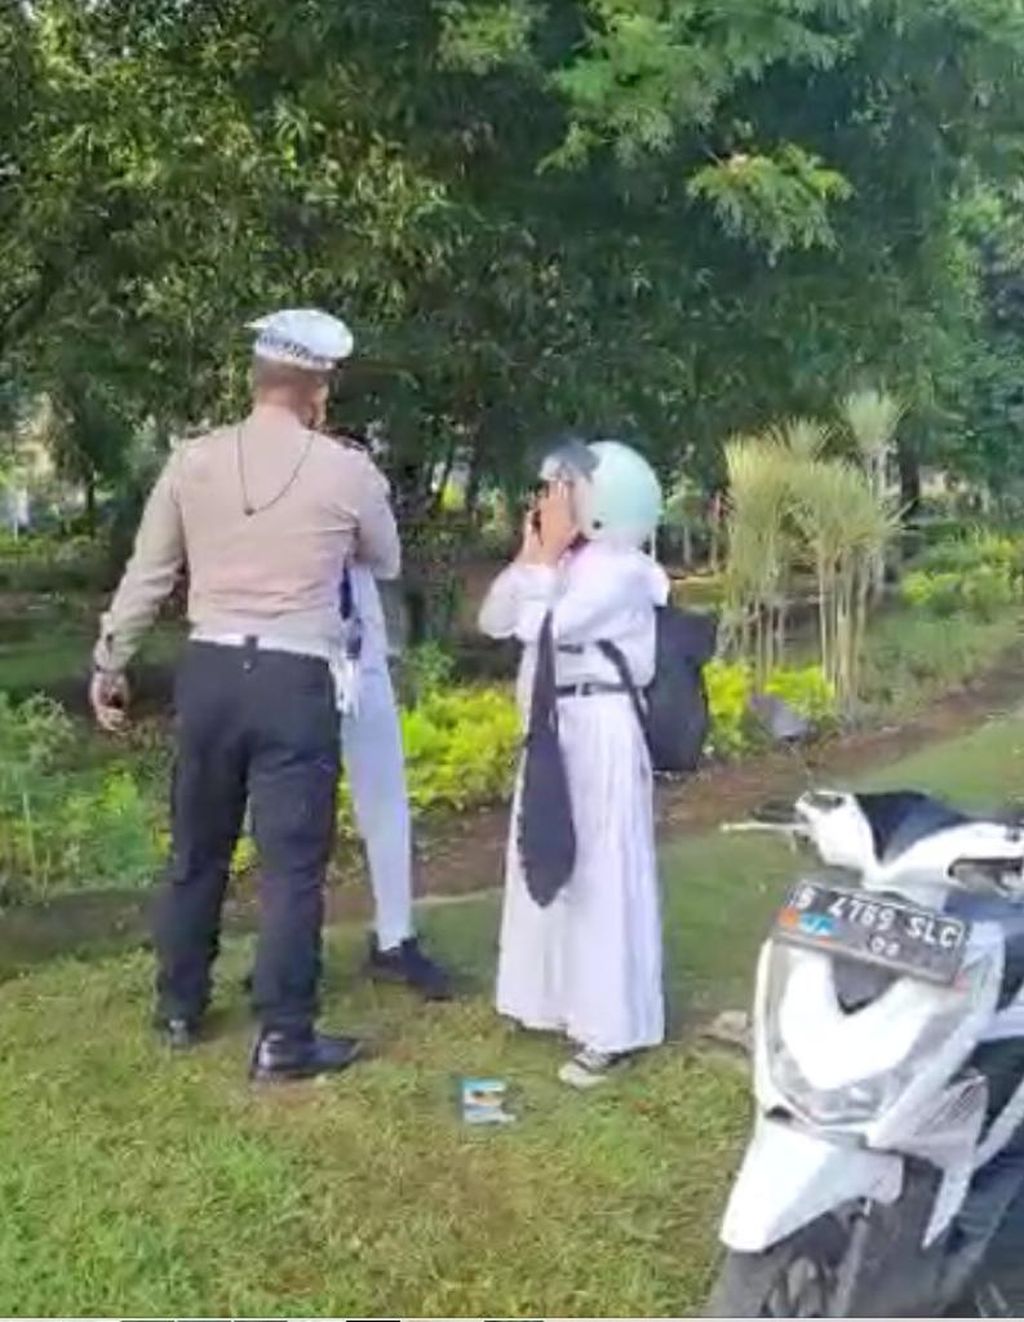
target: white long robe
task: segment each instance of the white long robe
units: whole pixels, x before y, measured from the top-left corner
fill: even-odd
[[[657,1045],[664,1037],[661,921],[654,840],[652,771],[636,712],[625,692],[559,698],[560,739],[567,770],[577,842],[576,864],[570,881],[548,909],[539,908],[527,891],[516,844],[517,792],[509,838],[496,999],[498,1011],[533,1029],[564,1032],[574,1043],[612,1054]],[[546,612],[552,608],[555,647],[579,649],[556,652],[557,683],[619,682],[612,665],[594,644],[599,640],[613,640],[624,652],[637,685],[646,685],[654,674],[655,606],[666,602],[669,584],[663,571],[643,553],[592,543],[567,557],[559,568],[512,565],[496,579],[480,612],[480,629],[495,638],[516,637],[525,645],[517,690],[524,723],[528,718],[538,634]]]
[[[362,649],[358,679],[358,701],[354,711],[341,719],[341,742],[357,826],[365,847],[375,908],[375,925],[380,949],[389,951],[414,934],[412,903],[412,858],[411,823],[400,722],[388,664],[388,643],[386,621],[377,583],[369,567],[355,562],[350,569],[355,610],[362,626]]]

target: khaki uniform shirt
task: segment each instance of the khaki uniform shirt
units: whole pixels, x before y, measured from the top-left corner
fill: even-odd
[[[131,559],[103,622],[93,660],[99,669],[119,671],[125,667],[186,563],[189,571],[189,618],[194,628],[210,633],[282,637],[321,648],[339,646],[343,640],[339,603],[340,580],[345,562],[358,559],[378,578],[396,578],[400,569],[400,545],[385,478],[365,453],[303,428],[292,414],[274,406],[261,405],[244,422],[186,442],[172,454],[147,503]]]

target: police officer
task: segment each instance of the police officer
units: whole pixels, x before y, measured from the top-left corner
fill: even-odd
[[[173,1047],[188,1047],[198,1038],[209,995],[229,866],[248,800],[262,867],[262,917],[251,998],[260,1024],[250,1070],[256,1079],[297,1078],[345,1069],[359,1054],[359,1042],[314,1031],[320,970],[324,879],[332,841],[340,754],[337,687],[345,644],[337,588],[347,562],[357,558],[381,579],[398,576],[401,550],[385,479],[364,453],[340,446],[322,432],[331,372],[354,348],[345,324],[321,312],[289,309],[254,322],[253,407],[247,419],[189,442],[173,453],[147,502],[131,561],[101,627],[90,694],[97,720],[107,730],[123,725],[128,695],[124,670],[184,563],[189,567],[191,637],[176,684],[177,754],[172,793],[172,856],[153,919],[158,960],[156,1023]]]

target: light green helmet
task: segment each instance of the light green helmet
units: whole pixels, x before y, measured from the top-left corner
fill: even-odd
[[[544,480],[566,480],[572,483],[576,516],[581,532],[590,540],[628,547],[640,547],[652,537],[661,517],[663,505],[661,486],[652,468],[638,452],[617,441],[606,440],[585,444],[573,440],[552,453],[544,462],[541,475]]]

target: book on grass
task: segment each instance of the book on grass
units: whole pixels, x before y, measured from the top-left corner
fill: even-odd
[[[460,1090],[462,1118],[466,1123],[476,1125],[509,1123],[515,1118],[504,1109],[507,1096],[507,1085],[503,1080],[480,1078],[461,1079]]]

